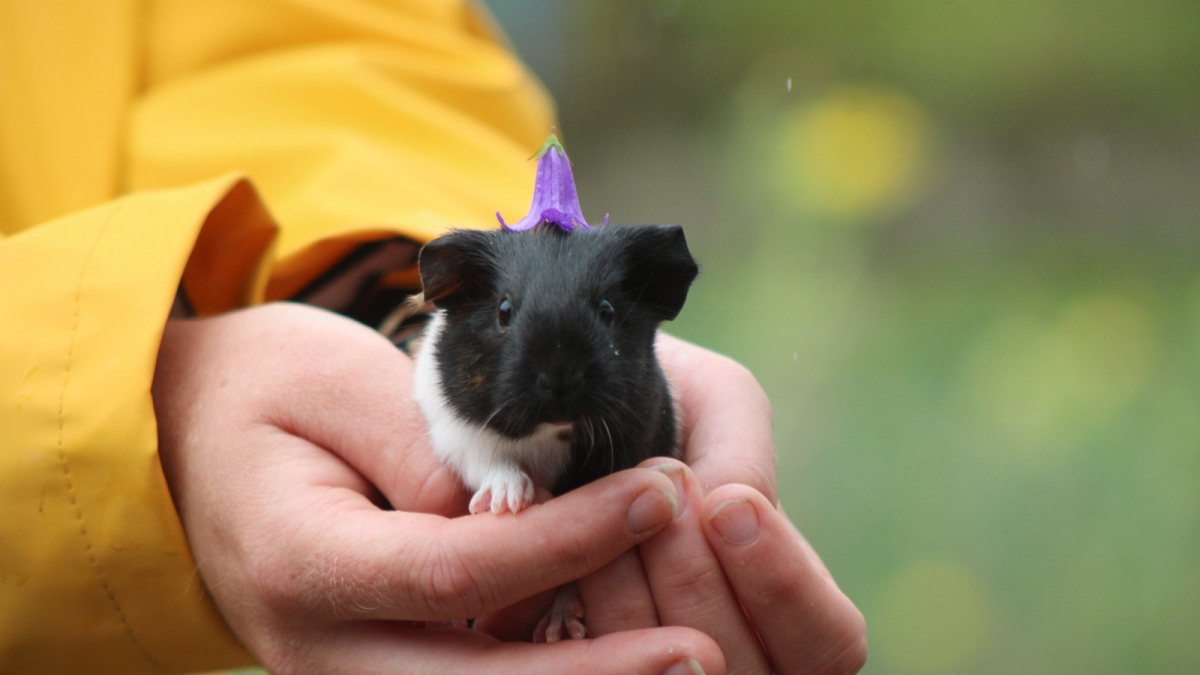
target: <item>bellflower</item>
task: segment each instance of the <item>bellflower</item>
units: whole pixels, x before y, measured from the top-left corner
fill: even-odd
[[[583,216],[569,160],[560,142],[552,132],[537,155],[538,161],[532,203],[528,213],[520,220],[510,225],[505,222],[497,211],[497,217],[503,229],[510,231],[523,231],[531,229],[543,223],[554,224],[567,231],[578,229],[591,229]],[[607,214],[605,224],[609,223]]]

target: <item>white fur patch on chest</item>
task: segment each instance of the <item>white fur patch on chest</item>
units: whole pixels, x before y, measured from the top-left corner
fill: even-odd
[[[416,360],[414,394],[427,420],[433,447],[437,455],[457,472],[467,486],[473,490],[479,490],[496,474],[524,470],[537,486],[550,489],[567,467],[571,448],[572,424],[542,424],[528,437],[517,439],[508,438],[488,428],[466,421],[449,402],[442,385],[438,365],[439,338],[445,322],[444,311],[439,310],[426,326],[424,340]]]

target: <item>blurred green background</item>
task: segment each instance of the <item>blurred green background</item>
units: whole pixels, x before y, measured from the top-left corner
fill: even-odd
[[[563,134],[588,218],[683,223],[704,272],[673,332],[739,359],[755,372],[774,403],[783,503],[868,620],[871,652],[867,673],[1200,673],[1200,173],[1200,1],[962,0],[747,2],[493,0],[489,3],[515,44],[558,100]]]

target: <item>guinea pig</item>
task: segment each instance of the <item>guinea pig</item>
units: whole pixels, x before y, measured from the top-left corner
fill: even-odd
[[[680,226],[625,226],[566,231],[554,225],[542,225],[524,232],[458,230],[429,242],[418,255],[424,298],[436,308],[416,358],[415,395],[426,417],[435,451],[474,492],[469,511],[518,512],[533,503],[535,485],[558,495],[610,473],[629,468],[650,457],[677,455],[678,429],[671,393],[655,353],[656,328],[679,315],[698,270]]]

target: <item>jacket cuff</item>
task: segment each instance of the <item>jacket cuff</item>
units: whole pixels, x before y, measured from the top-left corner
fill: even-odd
[[[270,251],[277,229],[248,183],[235,175],[183,189],[140,193],[44,225],[0,242],[0,321],[6,336],[0,343],[0,402],[0,407],[0,607],[0,671],[121,673],[197,671],[253,664],[253,659],[236,641],[206,596],[159,464],[151,387],[159,342],[181,278],[195,304],[208,313],[250,304],[262,297]]]

